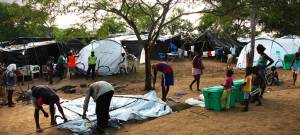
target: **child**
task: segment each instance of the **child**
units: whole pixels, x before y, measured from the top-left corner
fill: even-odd
[[[252,84],[252,71],[251,67],[247,67],[246,70],[246,74],[244,80],[245,81],[243,85],[242,84],[242,89],[244,93],[245,107],[243,110],[243,112],[247,112],[248,111],[249,101],[249,95],[250,97],[249,93],[251,92]]]
[[[224,90],[222,94],[221,101],[221,106],[223,110],[228,109],[229,109],[230,98],[232,90],[231,89],[232,85],[233,87],[233,79],[232,74],[233,76],[233,71],[230,69],[228,69],[226,73],[226,78],[224,82],[224,84],[221,84],[224,86]]]
[[[128,58],[129,62],[131,68],[130,69],[131,72],[136,72],[136,68],[138,64],[138,59],[134,56],[136,55],[130,54],[128,54]]]
[[[192,71],[192,75],[194,76],[194,80],[192,82],[189,87],[190,87],[190,90],[192,90],[192,86],[196,81],[197,85],[197,91],[200,91],[199,86],[200,81],[200,77],[203,71],[204,67],[202,61],[202,52],[199,53],[199,54],[194,57],[192,62],[193,66]]]
[[[271,80],[272,78],[270,86],[271,85],[274,83],[277,85],[279,85],[279,80],[278,73],[275,66],[272,66],[271,69]]]
[[[297,78],[298,73],[299,75],[300,69],[300,51],[298,51],[295,55],[295,57],[292,62],[293,77],[293,85],[295,85]]]
[[[260,95],[262,91],[262,88],[261,87],[266,84],[262,84],[266,82],[263,81],[264,78],[261,76],[258,66],[257,68],[256,66],[252,68],[253,73],[252,80],[252,92],[251,90],[250,95],[254,98],[254,102],[257,101],[258,101],[258,102],[257,106],[261,106],[262,104],[260,99],[261,97]]]

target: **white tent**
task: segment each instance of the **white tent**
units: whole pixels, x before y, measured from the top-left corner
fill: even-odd
[[[121,54],[125,52],[124,47],[123,49],[122,45],[115,41],[111,40],[99,40],[101,41],[97,41],[93,42],[85,47],[79,52],[79,56],[76,61],[76,63],[80,63],[81,64],[77,64],[77,67],[82,70],[87,71],[88,67],[88,58],[91,54],[91,51],[94,51],[97,58],[96,69],[97,73],[100,75],[110,75],[119,73],[119,62],[120,64],[122,58]]]
[[[273,39],[261,38],[257,38],[255,42],[255,46],[254,59],[253,64],[256,65],[258,58],[259,60],[259,55],[256,50],[257,45],[260,44],[261,44],[266,48],[265,53],[269,56],[275,61],[273,65],[274,65],[277,67],[282,67],[283,65],[282,61],[284,60],[284,55],[293,53],[297,52],[299,47],[300,47],[300,39],[296,38],[291,39],[287,38],[279,38]],[[246,55],[249,51],[250,53],[250,43],[248,43],[242,50],[238,58],[237,67],[238,68],[246,68]]]
[[[122,41],[138,41],[137,37],[135,36],[137,35],[125,35],[121,36],[118,36],[110,38],[109,39],[117,42],[121,44],[122,44]],[[143,64],[145,63],[145,52],[143,47],[142,50],[140,54],[140,58],[139,60],[140,62],[138,63]],[[148,38],[148,34],[142,34],[144,35],[140,35],[143,41],[146,41]]]

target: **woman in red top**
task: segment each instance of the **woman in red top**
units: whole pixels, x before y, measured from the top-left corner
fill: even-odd
[[[196,81],[197,83],[197,91],[200,91],[199,86],[200,81],[200,77],[203,72],[204,66],[202,62],[202,52],[198,52],[200,53],[194,57],[192,62],[193,66],[192,71],[192,75],[194,76],[194,80],[192,82],[189,87],[190,87],[190,90],[192,90],[192,86]]]

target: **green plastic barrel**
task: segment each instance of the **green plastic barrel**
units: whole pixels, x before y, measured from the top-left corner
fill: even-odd
[[[240,85],[244,84],[244,79],[239,79],[241,80],[234,80],[233,82],[234,86],[242,86]]]
[[[235,101],[235,102],[239,102],[244,101],[244,94],[242,90],[241,89],[241,85],[244,84],[244,80],[242,79],[240,80],[236,80],[232,83],[234,83],[234,86],[232,88],[233,91],[232,96]]]
[[[207,109],[211,109],[217,111],[221,111],[221,98],[223,90],[223,86],[213,86],[215,87],[204,88],[202,92],[204,96],[205,104],[205,108]]]
[[[286,54],[284,57],[283,71],[284,70],[291,70],[292,64],[292,62],[295,56],[295,54]]]

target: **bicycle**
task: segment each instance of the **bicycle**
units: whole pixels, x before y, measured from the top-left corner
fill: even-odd
[[[109,75],[111,70],[110,71],[110,67],[109,66],[101,65],[100,60],[98,60],[98,63],[96,69],[96,73],[98,73],[100,75]]]

